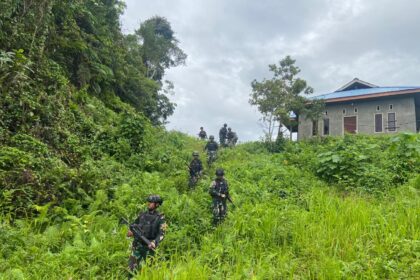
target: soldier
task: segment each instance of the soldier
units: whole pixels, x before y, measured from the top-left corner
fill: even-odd
[[[207,135],[206,131],[204,131],[203,127],[200,127],[200,131],[198,135],[201,140],[203,140],[207,139]]]
[[[217,143],[217,142],[214,141],[214,136],[212,135],[210,135],[209,140],[206,145],[204,149],[207,153],[208,158],[207,160],[209,167],[216,159],[217,151],[219,147]]]
[[[226,122],[220,130],[219,133],[219,140],[221,141],[219,141],[221,146],[224,147],[226,146],[227,127],[227,126]]]
[[[227,181],[224,178],[224,169],[216,169],[216,179],[211,183],[209,192],[212,197],[213,224],[216,225],[223,221],[227,214],[227,205],[226,200],[232,201],[229,195],[229,190]]]
[[[201,160],[199,158],[199,153],[196,151],[194,151],[192,155],[193,156],[193,160],[191,162],[189,166],[190,178],[189,185],[190,187],[194,187],[197,182],[199,177],[201,176],[202,172],[203,169]]]
[[[230,129],[232,128],[228,128],[227,137],[227,145],[230,147],[235,146],[238,139],[237,134]]]
[[[233,132],[233,137],[232,142],[234,146],[236,145],[238,140],[238,136],[237,136],[236,132]]]
[[[167,225],[165,221],[164,215],[156,210],[163,202],[162,198],[158,195],[150,195],[147,199],[148,204],[147,205],[148,210],[140,214],[130,226],[126,236],[134,238],[132,245],[132,252],[129,258],[129,269],[133,274],[140,268],[141,262],[145,261],[147,256],[154,256],[155,250],[162,240],[163,240]]]

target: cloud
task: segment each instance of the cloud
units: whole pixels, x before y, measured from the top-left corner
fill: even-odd
[[[155,15],[165,16],[170,21],[182,48],[188,55],[187,65],[168,70],[166,78],[174,82],[176,94],[170,98],[178,105],[168,127],[196,135],[200,126],[204,126],[209,133],[216,134],[225,121],[234,128],[242,141],[259,139],[263,133],[258,121],[260,117],[256,109],[248,104],[251,80],[271,77],[267,65],[277,62],[287,55],[293,55],[302,71],[301,76],[319,93],[332,91],[356,77],[378,85],[420,85],[420,54],[419,49],[420,37],[417,20],[420,9],[420,1],[363,0],[325,0],[309,1],[305,0],[285,1],[271,0],[259,1],[221,0],[205,1],[181,0],[177,1],[163,0],[148,1],[138,0],[128,0],[126,12],[122,19],[123,29],[128,33],[136,29],[141,22]]]

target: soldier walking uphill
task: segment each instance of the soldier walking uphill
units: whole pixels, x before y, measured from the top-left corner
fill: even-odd
[[[216,169],[216,179],[211,183],[210,187],[209,192],[212,197],[213,224],[216,225],[222,222],[227,214],[227,200],[231,201],[228,184],[224,177],[224,169]]]
[[[204,131],[203,127],[200,127],[200,133],[199,131],[198,135],[200,139],[200,140],[204,140],[207,139],[207,135],[206,131]]]
[[[133,273],[140,269],[141,263],[145,261],[147,256],[153,256],[157,247],[160,243],[163,240],[167,225],[166,226],[164,215],[160,213],[156,210],[163,202],[162,198],[158,195],[150,195],[147,199],[148,204],[147,206],[148,210],[140,214],[130,226],[130,228],[127,234],[128,237],[134,237],[134,240],[132,244],[132,251],[129,260],[129,270]]]
[[[217,143],[217,142],[214,141],[214,136],[212,135],[210,135],[209,140],[204,148],[205,151],[207,151],[207,160],[208,166],[212,166],[211,165],[216,159],[217,151],[219,147]]]
[[[226,143],[227,131],[228,133],[227,128],[227,124],[225,123],[221,129],[219,131],[219,141],[221,146],[224,147],[226,146]]]
[[[198,180],[202,173],[203,168],[201,160],[199,158],[199,153],[196,151],[194,151],[192,155],[194,157],[189,165],[190,178],[189,183],[189,187],[192,188],[195,186]]]
[[[230,129],[232,128],[228,128],[227,137],[227,146],[231,147],[235,146],[238,140],[237,134],[235,132]]]

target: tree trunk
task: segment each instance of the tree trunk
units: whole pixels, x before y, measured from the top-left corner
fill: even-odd
[[[279,123],[279,128],[278,129],[277,140],[280,140],[278,139],[283,138],[283,133],[281,129],[282,129],[282,125],[280,121]]]
[[[290,124],[289,130],[290,134],[289,132],[290,136],[289,134],[290,138],[290,142],[291,141],[293,140],[293,136],[292,133],[293,135],[292,128],[292,124]]]

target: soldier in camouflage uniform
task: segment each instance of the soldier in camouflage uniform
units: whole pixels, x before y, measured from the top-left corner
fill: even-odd
[[[194,151],[192,155],[193,155],[193,159],[190,164],[189,167],[190,176],[189,187],[192,188],[195,186],[198,180],[202,173],[203,168],[201,160],[199,158],[199,153],[196,151]]]
[[[164,215],[156,210],[163,202],[162,198],[158,195],[150,195],[147,199],[148,204],[147,206],[148,210],[140,214],[130,226],[130,229],[126,236],[135,238],[132,244],[132,252],[129,258],[129,270],[133,273],[137,271],[141,266],[141,262],[145,261],[147,256],[154,256],[155,250],[162,240],[163,240],[167,225],[165,221]],[[143,237],[141,238],[137,238],[136,233],[140,232]]]
[[[228,128],[227,137],[227,146],[231,147],[235,146],[238,140],[237,134],[235,132],[230,129],[232,128]]]
[[[224,147],[226,146],[226,143],[227,131],[228,133],[227,128],[227,124],[225,123],[221,129],[219,131],[219,141],[221,146]]]
[[[216,179],[211,183],[210,187],[209,192],[212,197],[213,224],[216,225],[223,221],[227,214],[227,199],[230,199],[229,192],[228,184],[224,177],[224,169],[216,169]]]
[[[219,148],[218,144],[214,140],[214,136],[212,135],[210,135],[209,140],[204,148],[205,151],[207,151],[207,162],[209,166],[216,160],[218,148]]]
[[[207,139],[207,135],[206,131],[204,131],[203,127],[200,127],[200,133],[199,131],[198,135],[201,140],[203,140]]]

